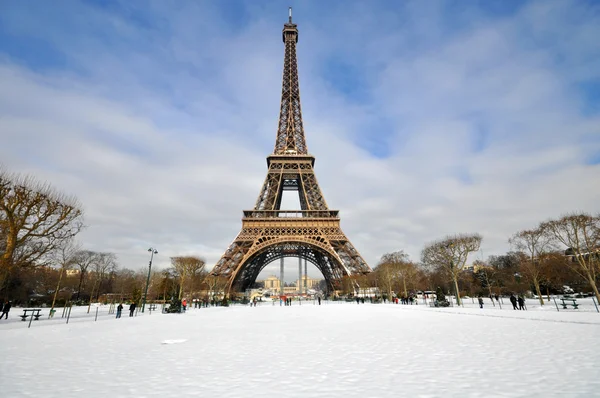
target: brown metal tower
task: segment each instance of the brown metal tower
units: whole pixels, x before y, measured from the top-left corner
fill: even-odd
[[[290,10],[289,22],[284,24],[283,35],[285,49],[281,106],[274,152],[267,157],[268,173],[253,210],[244,211],[241,231],[211,271],[212,275],[228,278],[228,292],[232,289],[243,291],[255,281],[260,272],[267,264],[284,257],[298,257],[314,264],[322,273],[330,289],[339,288],[339,283],[344,276],[369,273],[371,269],[341,230],[338,211],[329,209],[317,182],[313,167],[315,160],[314,156],[308,154],[302,120],[296,51],[298,36],[297,25],[293,23]],[[280,210],[284,190],[298,191],[301,210]]]

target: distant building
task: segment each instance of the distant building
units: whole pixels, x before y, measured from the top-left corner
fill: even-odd
[[[80,270],[76,269],[67,269],[66,272],[66,276],[71,276],[78,275],[80,274]]]
[[[307,276],[303,275],[301,281],[299,278],[295,283],[297,291],[303,292],[307,289],[313,289],[317,287],[318,287],[319,283],[320,283],[321,279],[314,279]]]
[[[294,282],[288,284],[284,284],[283,293],[287,295],[293,294],[304,293],[306,289],[313,290],[317,288],[322,279],[316,279],[305,276],[303,276],[301,280],[299,279]],[[271,275],[263,281],[261,281],[263,284],[265,292],[268,292],[273,295],[278,295],[281,291],[281,282],[277,276]],[[300,290],[299,285],[301,288]]]
[[[476,272],[476,266],[473,264],[466,264],[463,269],[463,271],[474,272]]]
[[[493,267],[487,264],[483,263],[476,262],[476,263],[471,265],[469,270],[475,273],[477,273],[482,270],[491,270]],[[464,268],[467,269],[467,267]]]
[[[358,292],[357,292],[356,296],[361,297],[376,297],[381,295],[380,289],[377,287],[369,287],[365,288],[359,288]]]
[[[281,284],[279,278],[273,275],[272,275],[265,279],[264,282],[264,289],[270,290],[273,291],[279,291]]]

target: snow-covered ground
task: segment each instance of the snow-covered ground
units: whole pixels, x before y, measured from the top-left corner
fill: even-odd
[[[514,311],[506,304],[501,311],[487,299],[483,311],[467,299],[464,307],[437,309],[421,305],[326,303],[320,306],[307,302],[288,307],[264,303],[258,307],[240,306],[225,308],[192,309],[181,315],[154,314],[129,318],[126,311],[119,321],[107,313],[107,307],[100,307],[98,321],[94,322],[95,307],[88,316],[85,308],[74,309],[68,326],[58,313],[53,320],[34,321],[30,329],[18,318],[19,308],[11,309],[11,321],[0,320],[0,396],[5,397],[255,397],[260,396],[297,397],[588,397],[600,395],[598,368],[600,361],[600,317],[591,301],[581,300],[580,310],[556,310],[553,303],[542,308],[531,299],[527,304],[529,311]]]

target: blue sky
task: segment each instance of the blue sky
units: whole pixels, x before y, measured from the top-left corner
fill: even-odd
[[[88,227],[80,239],[89,249],[115,251],[124,265],[133,268],[144,265],[146,245],[163,248],[157,262],[165,267],[173,254],[200,254],[212,265],[239,231],[241,210],[252,207],[266,171],[264,158],[273,148],[278,115],[283,57],[281,30],[290,4],[300,31],[298,49],[303,116],[309,151],[317,157],[316,172],[329,205],[341,210],[343,228],[371,266],[386,252],[405,249],[417,260],[423,244],[450,233],[479,232],[485,237],[481,256],[510,250],[506,239],[513,233],[571,210],[598,211],[600,187],[587,185],[600,175],[600,3],[593,1],[430,1],[327,1],[176,1],[111,1],[3,2],[0,9],[0,159],[6,168],[35,175],[78,197],[85,204]]]

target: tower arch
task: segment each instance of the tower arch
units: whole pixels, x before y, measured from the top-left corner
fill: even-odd
[[[333,275],[332,270],[342,270],[341,261],[337,254],[323,245],[319,245],[307,240],[297,239],[290,240],[284,237],[280,237],[270,241],[250,254],[230,280],[231,284],[229,288],[238,291],[244,291],[252,285],[256,280],[261,271],[269,264],[283,258],[290,257],[299,258],[307,261],[315,266],[322,274],[325,280],[329,290],[333,291],[339,288],[340,275]]]

